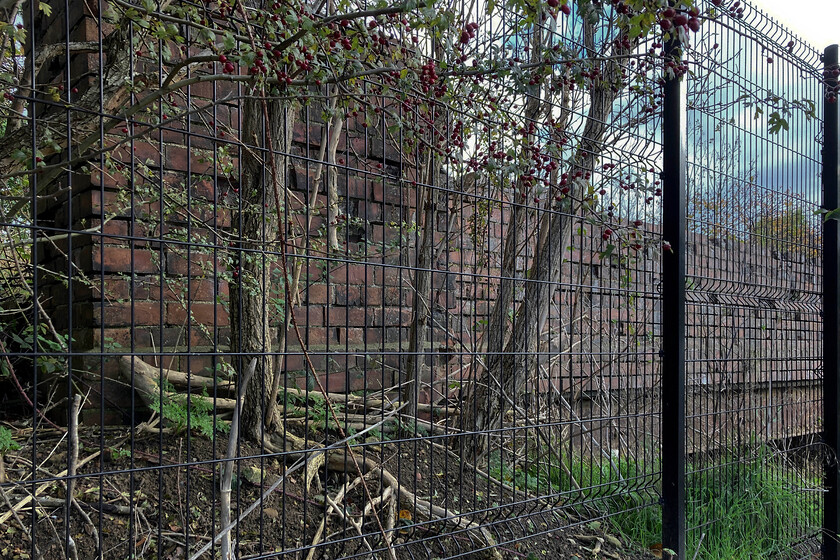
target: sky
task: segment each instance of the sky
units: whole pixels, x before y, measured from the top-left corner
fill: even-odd
[[[799,36],[820,52],[827,46],[831,44],[840,44],[840,0],[798,0],[794,2],[790,0],[753,0],[752,4],[781,22],[795,34]]]

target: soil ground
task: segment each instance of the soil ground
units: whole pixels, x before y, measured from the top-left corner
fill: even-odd
[[[132,439],[129,429],[85,429],[80,432],[80,461],[102,449],[106,450],[81,466],[74,493],[90,524],[73,508],[67,524],[64,481],[57,480],[43,485],[17,484],[3,487],[8,503],[0,501],[0,516],[36,490],[40,500],[33,529],[39,555],[45,559],[68,558],[63,546],[69,535],[75,543],[78,559],[97,558],[96,531],[102,534],[104,559],[146,558],[186,559],[206,543],[219,527],[219,467],[213,460],[223,456],[227,437],[219,434],[214,442],[202,436],[148,434]],[[360,455],[376,459],[416,495],[453,510],[477,512],[469,518],[486,526],[498,544],[503,559],[647,559],[657,557],[649,551],[611,536],[606,522],[590,521],[570,508],[520,494],[515,495],[460,465],[457,455],[419,440],[396,445],[371,445],[357,451]],[[292,474],[240,525],[236,534],[240,559],[253,556],[305,560],[325,512],[324,488],[331,498],[342,484],[356,476],[321,469],[319,480],[306,490],[300,470]],[[397,559],[490,558],[482,534],[439,520],[412,518],[413,504],[402,503],[393,544]],[[67,466],[66,441],[59,432],[39,431],[34,456],[30,430],[19,429],[14,439],[29,443],[4,457],[6,483],[30,480],[33,457],[38,464],[39,478],[61,477]],[[311,558],[388,558],[375,518],[368,515],[362,528],[368,545],[377,553],[371,554],[355,528],[333,513]],[[251,457],[238,461],[239,478],[232,497],[233,517],[257,500],[284,471],[285,466],[272,457]],[[32,509],[27,505],[0,527],[0,559],[31,559],[31,545],[26,533],[33,531]],[[362,511],[367,501],[360,485],[345,498],[346,513],[352,516]],[[239,456],[260,456],[260,449],[243,441]],[[367,480],[370,493],[380,495],[379,480]]]

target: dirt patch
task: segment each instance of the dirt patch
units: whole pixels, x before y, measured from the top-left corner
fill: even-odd
[[[28,440],[27,445],[5,457],[7,484],[2,488],[11,505],[19,508],[16,515],[7,519],[0,532],[0,558],[31,558],[32,548],[26,533],[34,533],[40,557],[47,559],[67,558],[65,543],[72,539],[79,559],[98,558],[97,536],[99,532],[103,558],[189,558],[219,530],[219,463],[227,443],[224,434],[213,440],[194,435],[148,434],[133,438],[128,429],[82,430],[80,435],[80,460],[89,459],[80,469],[74,494],[91,524],[72,506],[67,516],[66,486],[60,478],[67,467],[66,441],[59,432],[39,432],[33,453],[31,430],[17,430],[16,441]],[[446,516],[425,516],[415,504],[400,501],[391,543],[399,560],[461,557],[475,560],[489,558],[486,535],[465,525],[468,519],[486,527],[503,559],[608,558],[639,559],[656,557],[609,534],[607,523],[591,522],[579,510],[554,499],[525,495],[477,473],[460,461],[456,453],[427,439],[364,445],[355,450],[359,460],[372,459],[381,464],[412,494],[446,509]],[[334,510],[329,503],[342,487],[356,478],[352,465],[346,473],[321,470],[310,488],[304,488],[302,470],[289,474],[233,532],[238,548],[237,558],[260,557],[307,559],[313,539],[318,543],[311,558],[389,558],[380,527],[387,520],[386,510],[361,517],[371,497],[378,498],[385,486],[374,472],[364,479],[367,490],[358,482]],[[249,442],[242,442],[233,493],[233,518],[253,503],[285,472],[287,466]],[[35,492],[39,499],[33,527],[32,505],[19,506]],[[33,460],[44,483],[30,484]],[[327,522],[315,538],[328,509]],[[2,503],[0,516],[11,506]]]

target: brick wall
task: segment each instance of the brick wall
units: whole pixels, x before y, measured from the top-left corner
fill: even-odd
[[[229,282],[235,281],[236,252],[227,247],[239,214],[237,137],[240,117],[238,102],[218,103],[203,116],[170,123],[150,137],[139,139],[54,185],[60,194],[38,207],[39,226],[102,231],[82,234],[43,248],[37,255],[39,290],[57,327],[72,334],[75,352],[89,353],[73,361],[74,369],[98,397],[100,373],[105,376],[106,421],[124,421],[133,399],[118,378],[116,355],[154,353],[146,361],[206,375],[224,361],[230,338]],[[342,252],[325,257],[319,247],[326,214],[323,192],[312,209],[290,197],[286,204],[295,227],[287,231],[307,252],[296,319],[317,371],[330,391],[394,386],[400,380],[401,352],[408,350],[417,237],[410,225],[417,217],[418,196],[410,157],[356,123],[351,125],[342,143],[338,185],[343,213],[352,218],[341,225]],[[694,236],[689,244],[689,382],[699,387],[725,381],[735,384],[816,380],[818,364],[820,271],[812,260],[799,259],[748,243]],[[605,246],[596,232],[574,238],[552,308],[542,349],[539,390],[579,394],[606,389],[621,392],[655,389],[659,381],[659,251],[655,226],[641,226],[652,246],[638,252],[628,249],[603,260],[599,255]],[[442,176],[442,187],[453,193],[435,218],[436,241],[446,241],[433,266],[432,318],[423,378],[425,399],[454,391],[459,380],[471,374],[471,356],[494,301],[509,203],[501,200],[479,227],[475,191]],[[295,133],[289,177],[299,201],[310,198],[313,180],[321,138],[317,109],[304,112]],[[305,384],[304,360],[295,336],[290,335],[285,347],[276,348],[290,384]],[[97,21],[81,1],[71,1],[71,13],[79,15],[69,34],[73,41],[98,40]],[[98,57],[78,54],[69,67],[80,96],[97,80]],[[229,83],[191,88],[188,101],[197,107],[237,92]],[[51,19],[40,14],[36,26],[45,42],[63,41],[63,7],[57,7]],[[231,152],[214,163],[213,150],[227,146]],[[50,67],[57,84],[64,79],[60,67]],[[108,132],[109,139],[125,137],[120,128]],[[272,324],[279,330],[281,316],[275,313]]]

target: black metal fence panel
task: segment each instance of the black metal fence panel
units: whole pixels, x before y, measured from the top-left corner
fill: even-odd
[[[688,80],[688,221],[686,300],[686,483],[687,551],[700,557],[740,557],[750,541],[767,556],[811,558],[818,549],[822,523],[822,468],[827,456],[822,446],[822,311],[820,146],[822,94],[819,54],[754,8],[746,7],[742,17],[726,23],[710,21],[698,46],[709,55],[697,62],[695,74]]]
[[[527,3],[193,2],[67,1],[4,4],[0,66],[0,244],[0,388],[0,550],[20,558],[492,558],[661,557],[676,551],[689,558],[813,557],[822,543],[824,466],[836,464],[830,438],[823,439],[823,386],[822,167],[824,76],[818,53],[750,6],[549,0],[544,7]]]

